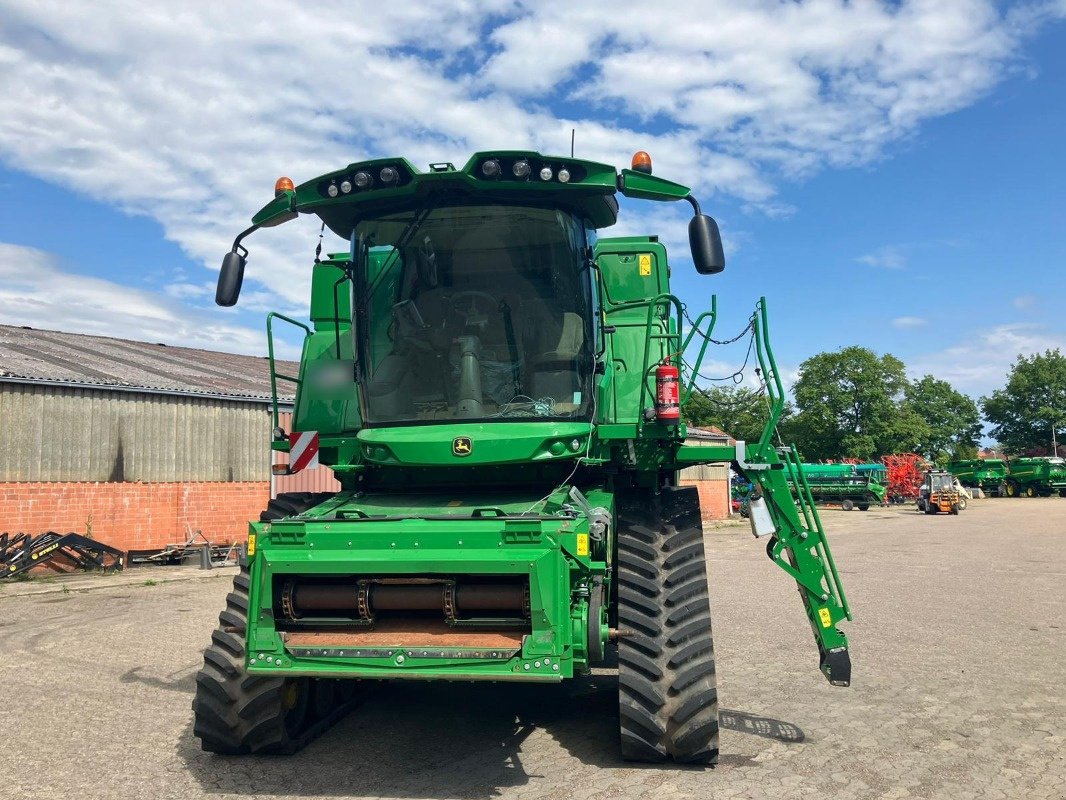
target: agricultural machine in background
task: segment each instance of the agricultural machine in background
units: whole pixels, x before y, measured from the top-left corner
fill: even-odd
[[[1066,498],[1066,460],[1060,457],[1030,457],[1028,458],[969,460],[952,461],[947,464],[947,470],[953,473],[964,486],[976,487],[992,495],[1046,497],[1056,494]]]
[[[902,504],[917,500],[919,492],[924,480],[925,472],[932,466],[921,456],[914,453],[883,455],[882,460],[887,472],[886,485],[889,503]]]
[[[1008,463],[1002,459],[955,460],[948,463],[945,468],[958,478],[962,485],[967,487],[978,488],[990,496],[996,496],[1006,492],[1006,480],[1008,473]]]
[[[808,483],[811,495],[816,503],[838,503],[845,512],[857,508],[861,511],[868,511],[871,505],[883,505],[886,501],[886,488],[871,475],[877,471],[866,470],[861,472],[858,465],[848,463],[830,464],[816,464],[804,463],[801,468]],[[792,484],[793,491],[797,492],[797,487]]]
[[[399,157],[357,163],[296,186],[286,178],[224,259],[215,300],[224,307],[236,303],[248,254],[241,242],[250,232],[310,213],[350,244],[345,252],[314,259],[309,327],[273,313],[267,321],[295,323],[304,335],[299,375],[271,375],[296,384],[292,441],[276,429],[274,450],[313,447],[343,485],[335,495],[281,495],[250,528],[247,564],[237,576],[197,677],[193,727],[205,750],[222,754],[294,752],[356,705],[357,679],[516,681],[555,684],[590,671],[616,642],[621,753],[628,760],[714,763],[718,752],[718,703],[701,515],[696,489],[677,486],[679,469],[724,460],[752,483],[751,525],[773,561],[795,580],[818,647],[820,669],[834,686],[851,681],[847,640],[837,625],[850,614],[795,448],[773,444],[785,394],[768,340],[766,303],[760,299],[746,329],[769,395],[770,418],[758,442],[708,447],[687,445],[679,418],[714,332],[716,306],[692,319],[670,288],[666,248],[653,235],[596,239],[618,217],[617,197],[692,204],[689,239],[697,272],[712,275],[725,267],[717,226],[684,186],[652,176],[650,159],[640,152],[630,169],[530,152],[477,153],[463,167],[435,163],[424,173]]]
[[[1014,497],[1023,495],[1027,497],[1047,497],[1055,493],[1062,497],[1066,497],[1066,461],[1061,457],[1032,457],[1009,459],[1009,473],[1004,482],[1006,496]]]

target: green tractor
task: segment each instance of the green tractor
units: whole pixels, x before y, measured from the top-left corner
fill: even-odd
[[[771,418],[758,443],[711,447],[688,445],[680,415],[713,335],[716,304],[693,320],[670,290],[666,248],[653,236],[597,238],[618,217],[617,195],[651,201],[687,201],[693,207],[688,236],[697,272],[710,275],[725,268],[718,228],[685,186],[653,176],[645,153],[629,169],[529,151],[476,153],[461,169],[444,162],[421,172],[401,157],[355,163],[297,186],[285,178],[224,258],[215,301],[226,307],[236,303],[248,255],[241,241],[250,233],[310,213],[350,244],[344,252],[314,258],[309,326],[272,313],[267,322],[277,422],[277,381],[295,383],[294,434],[275,428],[273,449],[289,453],[291,471],[312,460],[331,466],[343,489],[335,494],[282,494],[250,526],[247,555],[205,654],[193,705],[195,734],[206,751],[222,754],[293,753],[352,709],[375,680],[510,681],[557,684],[604,664],[616,646],[621,755],[628,760],[713,764],[718,754],[718,702],[701,510],[696,489],[677,485],[681,468],[725,461],[754,484],[750,523],[773,561],[795,580],[819,650],[819,667],[833,685],[849,685],[851,668],[845,635],[837,628],[849,609],[794,449],[772,443],[785,396],[767,337],[766,302],[760,301],[747,326],[770,398]],[[299,375],[279,374],[273,358],[273,326],[280,321],[298,325],[304,336]],[[794,502],[789,482],[803,488]]]

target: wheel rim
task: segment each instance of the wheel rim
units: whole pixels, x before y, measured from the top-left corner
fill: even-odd
[[[288,680],[283,690],[282,703],[284,710],[284,723],[287,733],[291,736],[298,734],[302,728],[306,717],[309,703],[309,692],[306,678]]]

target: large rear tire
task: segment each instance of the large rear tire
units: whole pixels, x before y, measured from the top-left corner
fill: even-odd
[[[250,675],[245,668],[245,642],[249,609],[250,574],[247,566],[242,566],[226,599],[226,606],[219,616],[219,623],[204,654],[204,664],[196,676],[196,691],[192,706],[194,713],[194,735],[200,739],[203,751],[224,755],[237,755],[251,753],[289,754],[295,752],[342,717],[354,702],[354,695],[346,685],[338,692],[337,681],[298,677],[285,679]],[[292,495],[279,495],[262,514],[261,519],[274,520],[305,510],[328,498],[329,494],[300,493]]]
[[[694,487],[667,487],[658,497],[650,492],[636,492],[622,499],[617,535],[618,548],[619,684],[620,733],[622,756],[631,761],[660,762],[670,759],[681,763],[714,764],[719,753],[719,726],[715,666],[704,547],[698,496]]]

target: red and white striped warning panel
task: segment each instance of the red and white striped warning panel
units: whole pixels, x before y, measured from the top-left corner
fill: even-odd
[[[309,432],[293,432],[289,434],[290,452],[289,472],[294,473],[306,469],[319,468],[319,436],[316,431]]]

